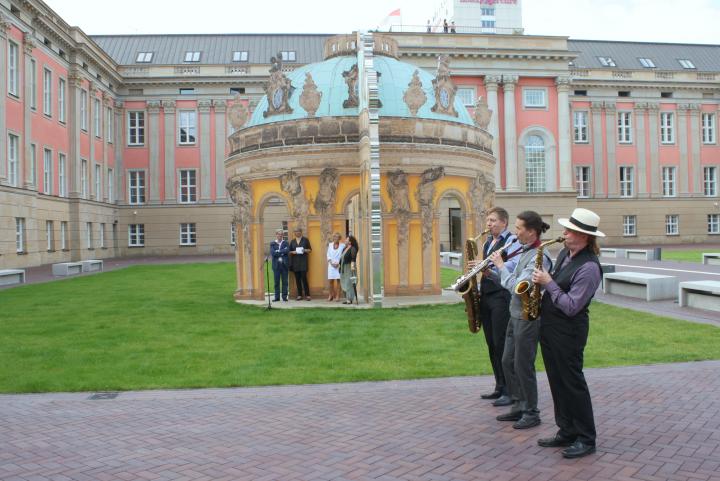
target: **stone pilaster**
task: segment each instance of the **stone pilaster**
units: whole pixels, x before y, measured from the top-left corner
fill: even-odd
[[[95,145],[96,141],[95,130],[95,100],[97,97],[98,90],[95,84],[91,82],[88,91],[88,100],[87,104],[88,126],[89,149],[88,170],[87,178],[88,180],[88,198],[100,201],[102,197],[102,181],[100,184],[100,188],[99,192],[95,193],[95,178],[96,152]]]
[[[103,152],[102,155],[102,173],[105,180],[107,181],[103,183],[102,201],[108,202],[108,190],[107,186],[108,176],[108,154],[110,146],[109,147],[107,135],[109,128],[109,121],[113,116],[112,109],[108,116],[108,108],[112,108],[113,101],[108,93],[104,92],[102,97],[101,106],[102,104],[101,111],[102,139]],[[116,193],[115,189],[112,190]]]
[[[604,102],[605,111],[606,131],[606,137],[605,142],[607,154],[607,167],[608,197],[617,197],[618,193],[618,176],[616,158],[617,127],[616,108],[616,104],[612,102]]]
[[[173,100],[163,100],[162,105],[164,113],[164,203],[176,203],[178,198],[175,183],[175,172],[176,122],[176,102]]]
[[[147,102],[148,120],[148,135],[145,137],[148,143],[149,157],[149,203],[154,204],[160,203],[160,183],[159,160],[159,115],[161,107],[160,101],[154,100]]]
[[[224,167],[226,144],[226,120],[227,102],[224,100],[214,100],[213,103],[215,114],[215,186],[215,201],[218,202],[226,198],[225,181],[225,172]]]
[[[575,190],[573,183],[573,176],[571,156],[571,118],[569,97],[570,81],[570,77],[557,77],[556,83],[558,98],[558,110],[559,176],[559,190],[563,192],[571,192]]]
[[[659,152],[659,103],[648,103],[648,126],[649,138],[650,160],[650,195],[655,197],[660,195],[660,179]]]
[[[127,190],[126,186],[123,154],[124,150],[124,145],[123,141],[124,137],[125,124],[124,119],[125,119],[124,102],[115,100],[114,105],[114,116],[115,120],[114,137],[114,150],[115,154],[114,159],[114,196],[116,202],[127,201],[126,194]]]
[[[504,105],[505,162],[506,174],[506,190],[509,192],[519,192],[518,175],[517,140],[516,119],[515,88],[518,81],[518,76],[508,75],[510,76],[503,75]]]
[[[601,198],[606,197],[604,185],[604,179],[606,178],[603,160],[603,147],[602,124],[602,118],[603,102],[591,102],[592,131],[594,174],[594,189],[596,198]]]
[[[692,194],[703,195],[703,173],[700,161],[701,135],[701,124],[700,105],[691,103],[689,111],[690,129],[690,145],[692,152],[689,162],[691,166],[692,175],[688,191]]]
[[[0,158],[6,158],[7,146],[6,121],[6,113],[7,82],[6,73],[3,71],[0,75],[0,112],[3,112],[0,116],[0,152]],[[9,20],[0,12],[0,68],[6,69],[7,55],[8,46],[7,41],[7,33],[11,25]],[[0,185],[7,185],[7,161],[0,161]]]
[[[80,122],[81,102],[83,79],[77,67],[73,67],[69,72],[67,81],[68,103],[68,107],[67,124],[70,138],[68,157],[67,175],[69,182],[69,197],[74,198],[79,198],[82,192],[81,179],[80,135]]]
[[[494,178],[497,192],[502,190],[501,173],[500,145],[499,124],[498,86],[502,80],[502,76],[485,76],[486,95],[488,107],[493,113],[488,126],[490,134],[493,136],[492,145],[492,150],[496,160],[494,171]]]
[[[634,107],[634,115],[635,119],[634,126],[634,138],[636,143],[637,159],[637,191],[638,197],[647,197],[647,165],[646,136],[646,126],[645,117],[647,110],[647,103],[636,103]]]
[[[210,123],[210,115],[212,104],[210,100],[203,99],[198,101],[199,122],[200,132],[200,159],[201,163],[200,180],[200,192],[199,199],[200,203],[207,203],[211,202],[211,161],[210,154],[211,150]]]
[[[20,164],[20,168],[18,174],[20,179],[24,179],[17,183],[27,189],[36,190],[36,184],[33,175],[37,166],[31,165],[32,161],[31,147],[32,135],[32,111],[30,107],[30,102],[32,87],[29,78],[29,73],[32,68],[32,52],[36,45],[30,33],[24,33],[23,38],[24,63],[25,65],[24,90],[24,109],[23,113],[24,133],[22,141],[23,146],[22,150],[23,154],[22,156],[23,160]],[[36,77],[36,86],[37,84],[37,72],[33,72]]]
[[[688,196],[688,177],[689,161],[688,138],[688,125],[687,120],[689,104],[679,104],[677,107],[677,114],[678,120],[676,130],[677,140],[680,152],[680,163],[677,169],[678,173],[677,184],[677,196]]]

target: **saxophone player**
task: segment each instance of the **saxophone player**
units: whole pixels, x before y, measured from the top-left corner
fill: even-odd
[[[539,321],[523,320],[523,303],[515,288],[517,284],[531,279],[536,263],[540,261],[537,250],[540,245],[540,236],[551,227],[544,222],[539,214],[533,211],[524,211],[517,215],[515,222],[515,232],[519,242],[524,246],[513,269],[498,254],[492,254],[491,259],[499,271],[502,286],[512,295],[509,306],[510,318],[507,329],[502,360],[502,366],[512,403],[510,411],[497,417],[497,421],[514,421],[513,429],[528,429],[539,425],[541,421],[537,405],[538,400],[535,364],[539,334]],[[545,269],[550,269],[552,263],[547,253],[542,253],[542,264]]]
[[[583,374],[583,356],[589,330],[589,305],[601,281],[601,268],[597,256],[599,252],[596,238],[605,236],[598,229],[600,217],[589,209],[576,208],[570,218],[562,218],[557,221],[564,227],[565,247],[558,256],[554,271],[535,270],[532,281],[546,287],[541,304],[542,325],[540,331],[540,345],[553,400],[556,423],[559,429],[555,437],[537,440],[541,447],[566,447],[562,454],[566,458],[578,458],[594,453],[596,449],[596,433],[592,405],[589,390]]]

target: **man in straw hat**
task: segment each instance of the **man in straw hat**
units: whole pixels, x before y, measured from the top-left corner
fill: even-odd
[[[588,307],[602,279],[597,238],[605,235],[598,230],[600,217],[588,209],[576,208],[570,218],[562,218],[557,221],[564,227],[565,247],[558,256],[554,269],[550,273],[536,269],[531,280],[545,288],[541,306],[540,345],[554,403],[555,419],[559,429],[555,437],[539,439],[538,444],[543,447],[565,447],[562,453],[565,458],[578,458],[596,452],[596,434],[590,393],[583,373],[583,353],[589,330],[589,316]]]

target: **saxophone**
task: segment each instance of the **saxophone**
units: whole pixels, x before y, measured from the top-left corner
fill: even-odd
[[[535,321],[539,316],[541,297],[541,286],[526,280],[518,283],[515,288],[514,292],[520,297],[522,304],[522,318],[527,321]],[[534,265],[536,269],[542,269],[544,250],[549,245],[560,242],[564,242],[565,238],[561,236],[545,242],[538,246]]]
[[[465,310],[467,314],[468,323],[468,327],[471,333],[478,333],[481,327],[480,308],[480,293],[477,287],[477,280],[476,276],[472,276],[466,284],[465,289],[460,293],[465,301]],[[466,255],[466,262],[475,260],[479,253],[477,242],[491,230],[487,229],[474,238],[468,238],[466,241],[465,251]]]

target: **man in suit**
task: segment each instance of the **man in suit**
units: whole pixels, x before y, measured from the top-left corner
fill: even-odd
[[[270,251],[272,262],[272,268],[274,276],[274,282],[275,294],[274,301],[280,301],[281,286],[282,288],[282,301],[288,301],[288,280],[289,258],[289,243],[283,239],[283,230],[279,228],[276,232],[276,239],[270,242]]]
[[[297,296],[296,300],[303,300],[311,301],[307,276],[308,266],[308,254],[312,251],[310,243],[308,239],[302,235],[302,229],[296,228],[294,232],[294,238],[290,242],[289,248],[290,262],[290,267],[295,276],[297,291]]]

